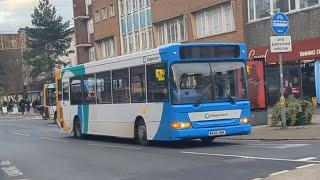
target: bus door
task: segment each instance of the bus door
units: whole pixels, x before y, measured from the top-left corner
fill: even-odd
[[[60,114],[59,114],[61,122],[60,121],[61,128],[65,131],[69,131],[70,129],[70,123],[68,123],[65,121],[70,119],[70,97],[69,93],[70,89],[69,84],[69,80],[68,78],[66,79],[62,79],[61,82],[62,98],[60,104]]]

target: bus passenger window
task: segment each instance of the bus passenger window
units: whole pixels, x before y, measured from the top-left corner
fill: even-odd
[[[131,91],[131,99],[133,103],[139,103],[146,102],[145,81],[145,66],[141,66],[137,67],[134,67],[130,69]]]
[[[58,89],[58,101],[61,101],[62,99],[62,85],[61,87],[62,83],[61,80],[58,80],[58,84],[56,88]]]
[[[100,103],[112,103],[111,94],[111,76],[110,71],[106,71],[108,72],[104,72],[98,73],[96,75],[96,83],[97,91],[96,89],[97,102]]]
[[[84,104],[96,104],[95,86],[95,75],[93,74],[89,75],[85,75],[83,78],[83,98]]]
[[[125,69],[124,69],[112,71],[112,80],[113,98],[113,103],[128,103],[130,102],[129,95],[129,73],[127,68]]]
[[[147,65],[147,88],[148,98],[148,102],[162,102],[167,101],[167,93],[168,95],[167,87],[167,80],[166,76],[165,65],[163,64],[156,64],[152,65]]]
[[[62,85],[62,89],[63,93],[62,91],[63,97],[63,101],[69,101],[69,83],[67,82],[63,82]]]
[[[71,105],[75,105],[82,104],[82,82],[81,77],[75,77],[70,80],[70,93],[71,101]]]

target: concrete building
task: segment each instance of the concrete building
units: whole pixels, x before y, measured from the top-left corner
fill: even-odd
[[[153,48],[163,44],[179,42],[244,42],[244,29],[245,3],[241,0],[199,0],[195,1],[191,0],[92,0],[74,0],[74,17],[76,33],[76,50],[79,64],[120,55],[128,54]]]
[[[302,97],[307,99],[316,96],[315,80],[320,77],[315,76],[315,68],[320,69],[318,61],[320,57],[320,21],[319,17],[320,13],[320,0],[247,0],[247,13],[248,11],[246,29],[246,41],[250,49],[249,57],[253,60],[263,60],[266,64],[266,90],[268,105],[273,105],[279,100],[280,90],[278,55],[276,54],[272,54],[269,49],[270,36],[274,35],[271,28],[271,15],[273,12],[280,11],[285,13],[288,15],[290,22],[290,28],[288,33],[292,38],[293,52],[283,54],[284,66],[284,76],[285,96],[288,98],[298,98]]]

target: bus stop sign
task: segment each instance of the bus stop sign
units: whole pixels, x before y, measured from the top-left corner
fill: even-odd
[[[273,32],[277,35],[284,35],[288,32],[289,28],[289,21],[288,17],[283,13],[279,12],[275,14],[274,14],[273,18],[272,16],[271,24]]]

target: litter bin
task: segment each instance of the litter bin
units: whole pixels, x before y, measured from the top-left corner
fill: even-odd
[[[316,97],[312,97],[311,103],[312,101],[312,106],[316,107],[317,105],[317,101]]]

